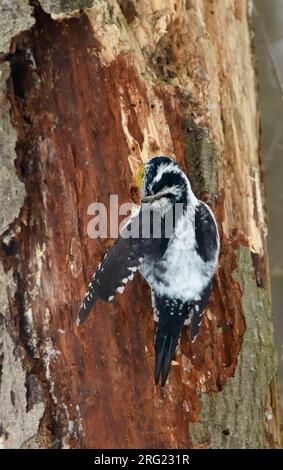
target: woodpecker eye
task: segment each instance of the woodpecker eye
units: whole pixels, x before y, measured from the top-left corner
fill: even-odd
[[[141,190],[143,174],[144,170],[144,163],[139,169],[136,176],[136,181],[138,189]]]

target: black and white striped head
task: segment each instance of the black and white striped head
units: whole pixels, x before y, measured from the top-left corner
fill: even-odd
[[[149,201],[162,198],[167,198],[172,203],[180,203],[187,204],[190,200],[193,201],[196,199],[193,193],[188,179],[176,161],[166,156],[161,156],[159,157],[155,157],[147,161],[141,168],[138,175],[138,183],[140,188],[142,201]]]

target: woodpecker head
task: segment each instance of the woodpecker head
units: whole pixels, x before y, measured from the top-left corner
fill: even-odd
[[[167,202],[172,204],[176,202],[186,204],[190,201],[196,199],[191,189],[190,184],[188,179],[176,161],[168,157],[161,156],[159,157],[155,157],[147,161],[140,169],[137,175],[137,184],[141,193],[142,202],[149,202],[151,203],[158,200],[165,203]]]

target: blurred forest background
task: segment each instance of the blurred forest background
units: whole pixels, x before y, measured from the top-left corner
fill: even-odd
[[[279,379],[281,392],[281,409],[283,409],[283,317],[282,313],[283,299],[283,251],[282,247],[283,233],[283,101],[283,0],[254,0],[253,13],[257,62],[259,77],[259,101],[261,112],[262,134],[262,148],[269,222],[268,227],[268,243],[272,289],[273,308],[278,356]]]

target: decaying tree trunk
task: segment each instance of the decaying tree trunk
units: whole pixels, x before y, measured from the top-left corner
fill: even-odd
[[[259,145],[259,119],[247,7],[246,0],[132,0],[13,1],[1,0],[1,160],[1,277],[0,430],[2,447],[148,448],[235,447],[280,447],[279,409],[276,386],[276,368],[266,247],[266,229]],[[216,214],[221,235],[221,258],[212,297],[198,339],[194,345],[189,344],[186,330],[167,385],[163,390],[153,384],[154,344],[154,327],[149,290],[138,276],[113,305],[99,302],[89,320],[81,329],[74,324],[80,304],[93,271],[111,240],[89,239],[87,207],[96,200],[109,205],[109,194],[118,194],[120,204],[135,198],[135,173],[140,163],[155,155],[173,155],[187,171],[196,194],[210,204]]]

